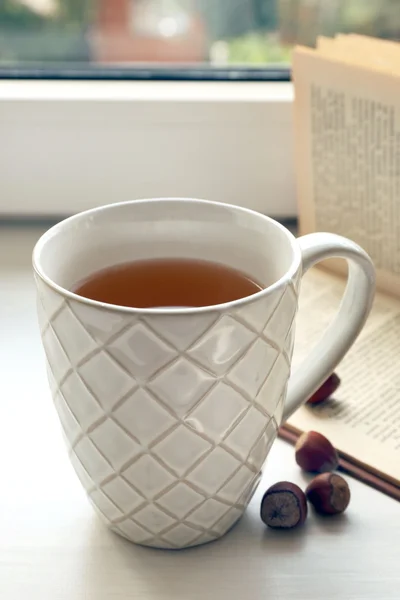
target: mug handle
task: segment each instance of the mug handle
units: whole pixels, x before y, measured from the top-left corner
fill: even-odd
[[[368,316],[372,306],[375,289],[375,272],[373,264],[367,253],[359,246],[346,238],[335,234],[325,233],[312,233],[297,239],[302,254],[303,274],[314,265],[323,260],[331,258],[343,258],[347,260],[348,266],[348,274],[347,285],[338,312],[320,340],[289,379],[288,390],[283,416],[283,422],[287,420],[322,384],[331,374],[357,338]]]

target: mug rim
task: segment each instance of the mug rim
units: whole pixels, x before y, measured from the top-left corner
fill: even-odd
[[[32,265],[35,273],[47,286],[63,297],[91,307],[108,311],[136,315],[165,315],[194,315],[240,308],[265,297],[283,285],[285,281],[290,281],[298,271],[302,262],[300,249],[293,234],[283,225],[274,219],[254,210],[227,203],[194,198],[174,197],[161,197],[157,198],[147,198],[106,204],[79,212],[58,222],[43,233],[34,246],[32,254]],[[40,263],[40,254],[48,240],[57,234],[61,230],[78,220],[97,213],[139,203],[146,204],[159,201],[168,202],[190,202],[194,204],[207,204],[211,206],[223,206],[236,212],[249,214],[258,218],[277,228],[285,235],[293,253],[293,258],[289,268],[279,279],[267,287],[249,296],[223,303],[197,307],[178,307],[146,308],[130,307],[106,303],[81,296],[55,283],[44,271]]]

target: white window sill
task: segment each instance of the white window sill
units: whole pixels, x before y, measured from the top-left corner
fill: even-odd
[[[198,197],[231,202],[282,218],[296,216],[292,132],[293,89],[291,83],[177,82],[145,82],[1,81],[0,86],[0,128],[2,140],[0,147],[0,216],[55,216],[68,214],[97,205],[136,198],[163,196]]]

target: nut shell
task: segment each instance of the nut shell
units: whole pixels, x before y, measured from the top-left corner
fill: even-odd
[[[306,489],[306,496],[308,501],[312,504],[314,508],[319,514],[328,515],[338,514],[344,512],[349,504],[351,495],[349,487],[344,478],[337,474],[333,473],[324,473],[314,478],[310,483]]]
[[[329,398],[339,388],[341,381],[339,377],[336,373],[332,373],[328,378],[312,396],[307,400],[307,404],[315,405],[323,402]]]
[[[269,527],[277,529],[290,529],[302,525],[305,521],[307,516],[308,510],[306,497],[304,493],[296,484],[285,481],[277,483],[269,488],[264,495],[261,504],[260,516],[263,522]]]
[[[297,441],[295,447],[295,458],[298,465],[304,470],[308,472],[317,472],[321,473],[335,470],[338,466],[339,462],[339,458],[337,452],[331,443],[326,437],[319,433],[314,431],[310,431],[302,434]]]

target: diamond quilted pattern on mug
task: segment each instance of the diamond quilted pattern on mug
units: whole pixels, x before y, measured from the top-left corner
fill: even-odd
[[[71,411],[84,430],[86,430],[104,414],[102,410],[90,392],[76,373],[72,372],[64,382],[61,387],[61,392],[65,400],[68,397],[68,405]]]
[[[143,389],[140,388],[129,397],[120,407],[115,410],[114,415],[115,419],[143,445],[148,445],[173,426],[176,421],[154,398]]]
[[[40,332],[42,334],[48,325],[49,324],[49,320],[45,310],[43,306],[41,298],[39,294],[37,292],[36,297],[36,304],[37,314]]]
[[[260,405],[270,416],[273,416],[277,405],[285,387],[289,376],[290,370],[288,363],[282,353],[277,358],[277,359],[265,382],[256,398],[256,403]]]
[[[99,403],[106,411],[111,410],[114,405],[127,393],[135,386],[134,382],[130,376],[109,356],[104,352],[100,352],[79,368],[78,371],[82,379]]]
[[[45,332],[42,339],[44,348],[50,369],[55,381],[59,384],[60,382],[71,368],[70,362],[53,330],[50,325]]]
[[[108,311],[103,308],[99,309],[77,301],[68,300],[68,306],[73,313],[80,322],[85,324],[85,328],[89,334],[98,344],[102,345],[119,332],[123,330],[135,320],[135,316],[124,314],[120,314],[114,311]]]
[[[114,422],[109,418],[93,430],[89,435],[90,438],[94,443],[98,449],[113,467],[118,470],[125,464],[140,454],[142,450],[140,446]]]
[[[108,347],[110,354],[132,374],[136,378],[140,380],[144,380],[162,367],[168,364],[176,355],[176,351],[169,346],[158,337],[146,326],[142,323],[138,322],[129,329],[115,339]]]
[[[243,513],[242,511],[234,507],[233,507],[214,525],[213,529],[218,532],[222,535],[231,529],[236,522],[240,519]]]
[[[138,493],[125,481],[119,476],[118,476],[113,479],[102,486],[103,491],[122,512],[126,514],[131,512],[141,505],[146,500]]]
[[[273,439],[272,441],[268,436],[265,432],[258,441],[252,450],[250,454],[247,462],[257,469],[261,469],[265,461],[268,451],[272,444]]]
[[[171,517],[161,510],[154,505],[150,504],[142,509],[134,515],[134,519],[155,535],[161,534],[160,533],[175,522],[175,519]]]
[[[303,269],[299,269],[293,274],[291,282],[294,292],[298,298],[299,295],[301,286],[301,284],[303,275],[302,270]]]
[[[110,500],[101,490],[97,489],[91,493],[90,498],[97,508],[105,516],[108,521],[112,521],[119,518],[123,516],[123,514]]]
[[[205,498],[187,485],[187,484],[181,482],[157,500],[157,504],[164,508],[174,515],[179,519],[183,519],[186,515],[204,500]]]
[[[219,536],[216,534],[205,533],[200,536],[200,537],[196,539],[196,545],[200,545],[207,544],[210,542],[215,541]]]
[[[247,459],[249,453],[255,441],[261,434],[268,424],[268,420],[260,411],[253,407],[251,407],[249,411],[245,414],[238,424],[224,441],[224,445],[227,446],[244,460]]]
[[[292,326],[289,331],[286,337],[284,345],[284,348],[287,354],[290,359],[292,358],[293,350],[295,341],[295,337],[296,331],[295,322],[293,322]]]
[[[217,522],[229,509],[229,506],[214,499],[207,500],[189,516],[187,520],[188,524],[193,524],[205,528],[212,528],[213,524]]]
[[[193,411],[189,417],[196,420],[201,431],[205,431],[207,435],[218,443],[248,406],[248,401],[240,394],[231,387],[223,382],[219,382]]]
[[[55,379],[49,363],[46,356],[45,356],[45,360],[46,370],[49,386],[53,399],[58,389],[58,384]]]
[[[153,447],[152,452],[156,455],[175,472],[178,476],[182,476],[200,457],[212,447],[212,445],[194,432],[189,431],[185,426],[181,425],[159,443]]]
[[[87,492],[92,489],[94,485],[93,481],[75,454],[72,451],[70,454],[70,460],[73,467],[82,485]]]
[[[149,321],[151,327],[156,333],[159,332],[161,337],[170,343],[175,348],[181,351],[185,350],[194,343],[216,322],[219,317],[219,312],[198,314],[194,320],[192,316],[186,316],[181,315],[177,316],[173,315],[153,315]],[[145,317],[142,321],[146,322]]]
[[[107,477],[112,475],[113,471],[111,467],[94,445],[89,439],[85,437],[75,447],[74,452],[89,475],[96,483],[99,483]]]
[[[281,347],[291,326],[297,310],[297,297],[291,286],[288,285],[276,309],[264,330],[264,335],[274,343]]]
[[[243,492],[243,490],[250,486],[253,479],[254,479],[255,473],[248,468],[247,466],[243,465],[239,470],[218,493],[218,497],[232,504],[236,503]]]
[[[275,310],[284,292],[285,288],[283,287],[271,292],[264,298],[245,305],[245,306],[236,311],[236,315],[244,322],[248,323],[250,327],[259,333],[261,333],[264,329],[271,316]]]
[[[276,407],[274,414],[274,419],[279,427],[281,424],[283,416],[285,402],[286,396],[286,389],[285,389]]]
[[[141,545],[146,546],[151,548],[172,550],[170,549],[174,547],[172,547],[171,544],[159,537],[152,537],[152,539],[148,540],[147,541],[142,543]]]
[[[213,495],[227,481],[237,468],[239,468],[241,463],[228,452],[220,447],[216,447],[186,478],[190,482],[201,489],[204,489],[208,494]]]
[[[73,365],[75,365],[96,349],[97,345],[90,336],[78,320],[70,309],[67,304],[56,316],[52,322],[52,326],[63,348]]]
[[[169,486],[175,481],[174,477],[153,458],[149,455],[145,455],[136,461],[136,462],[123,472],[123,476],[148,499],[152,500],[156,495]]]
[[[180,358],[157,376],[149,384],[149,388],[179,416],[185,415],[206,393],[214,383],[214,378],[201,369],[192,364],[184,358]]]
[[[278,351],[261,339],[258,339],[241,360],[235,365],[227,376],[230,381],[241,389],[246,394],[253,399],[257,394],[266,377],[270,371],[278,355]]]
[[[249,457],[249,463],[254,466],[257,471],[261,469],[264,463],[268,453],[276,437],[277,433],[277,429],[276,424],[274,419],[271,419],[268,424],[265,431],[257,443],[253,448]]]
[[[200,339],[195,345],[188,350],[188,354],[198,362],[216,374],[219,375],[226,373],[229,368],[246,350],[257,335],[236,321],[230,315],[223,315],[213,327],[204,335]]]
[[[132,519],[128,519],[113,527],[114,530],[121,534],[129,540],[133,540],[139,544],[143,543],[147,540],[151,539],[152,535],[133,521]]]
[[[46,314],[48,321],[50,322],[55,314],[57,314],[65,302],[64,298],[57,292],[54,292],[53,289],[46,285],[39,277],[35,276],[35,279],[39,294],[41,303]]]
[[[268,439],[271,443],[275,440],[277,434],[278,428],[274,417],[269,423],[266,429],[265,434]]]
[[[183,524],[179,524],[167,533],[163,534],[163,538],[173,546],[175,547],[179,547],[188,545],[194,542],[196,538],[200,537],[200,532],[187,526]]]
[[[56,392],[54,399],[54,403],[62,426],[69,444],[73,444],[82,431],[76,419],[62,396],[61,392]]]
[[[248,488],[244,490],[242,495],[241,496],[238,501],[238,504],[245,507],[249,504],[251,500],[254,495],[259,484],[262,476],[262,473],[258,473],[254,478],[251,484]]]

